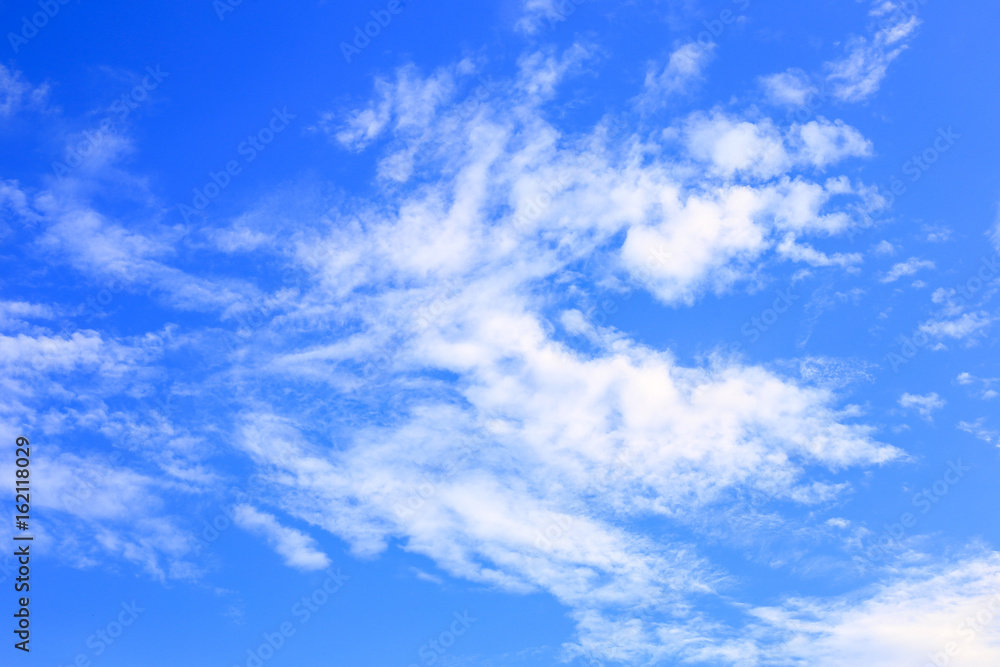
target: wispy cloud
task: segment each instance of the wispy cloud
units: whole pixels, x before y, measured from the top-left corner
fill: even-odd
[[[705,68],[711,59],[714,48],[713,44],[705,46],[694,41],[678,47],[670,56],[666,65],[654,65],[649,68],[646,75],[644,89],[639,102],[641,108],[645,110],[655,110],[667,103],[670,97],[688,90],[691,85],[702,77]]]
[[[848,44],[844,58],[826,63],[828,72],[827,80],[831,86],[831,93],[838,99],[848,102],[862,101],[878,91],[890,65],[907,47],[907,41],[913,36],[922,21],[908,9],[917,3],[888,3],[877,1],[872,15],[880,20],[878,28],[870,37],[855,37]]]
[[[305,570],[321,570],[330,566],[330,559],[318,549],[315,540],[301,532],[281,525],[273,515],[260,511],[249,505],[239,505],[234,508],[234,518],[237,525],[247,531],[265,538],[269,544],[285,561],[289,566]]]
[[[904,262],[896,263],[885,275],[880,278],[881,282],[885,283],[894,282],[903,277],[913,275],[924,269],[935,269],[935,262],[928,260],[921,260],[917,258],[911,258]]]
[[[25,80],[21,72],[10,69],[0,63],[0,118],[10,116],[25,108],[41,108],[48,95],[48,85],[34,86]]]

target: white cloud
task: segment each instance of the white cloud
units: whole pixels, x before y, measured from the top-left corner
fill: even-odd
[[[942,243],[948,241],[954,232],[949,228],[936,225],[921,225],[921,231],[926,232],[926,241],[932,243]]]
[[[46,85],[34,87],[22,78],[21,72],[9,69],[0,63],[0,117],[8,117],[16,113],[23,108],[36,108],[42,105],[47,97],[48,89]]]
[[[882,240],[880,243],[875,246],[874,251],[876,255],[887,256],[892,255],[896,253],[896,249],[893,244],[886,240]]]
[[[286,565],[304,570],[321,570],[330,566],[330,559],[318,549],[315,540],[299,531],[281,525],[273,515],[259,511],[251,506],[243,504],[234,507],[234,517],[237,525],[247,531],[265,538],[275,551],[284,558]]]
[[[950,664],[956,655],[968,667],[990,667],[1000,659],[1000,554],[988,553],[941,567],[919,567],[896,575],[892,582],[879,585],[868,597],[827,600],[806,599],[792,600],[783,608],[756,608],[752,613],[785,637],[758,656],[747,656],[741,664],[806,664],[824,667],[861,664],[894,665]]]
[[[17,180],[0,180],[0,222],[9,228],[3,232],[9,232],[24,228],[32,228],[43,219],[43,215],[35,208],[32,197],[21,186]]]
[[[59,310],[51,305],[30,303],[22,301],[0,301],[0,330],[10,331],[16,329],[27,329],[30,320],[50,320],[54,318]]]
[[[784,136],[769,119],[753,122],[732,117],[719,112],[708,114],[694,114],[686,124],[684,138],[688,151],[698,160],[711,164],[718,175],[728,178],[738,174],[770,179],[797,166],[810,166],[822,169],[849,157],[866,157],[872,154],[872,146],[857,130],[840,121],[831,122],[822,117],[802,125],[794,124]]]
[[[891,62],[897,58],[907,47],[906,42],[914,33],[921,22],[916,16],[907,12],[905,6],[894,7],[892,15],[879,21],[880,27],[871,37],[856,37],[849,42],[846,55],[843,59],[826,63],[829,73],[827,79],[834,97],[845,102],[856,102],[868,98],[878,90]]]
[[[934,411],[942,408],[946,403],[944,399],[941,399],[937,393],[931,393],[924,395],[917,395],[908,393],[904,393],[898,401],[900,406],[906,409],[916,409],[923,418],[929,419]]]
[[[992,323],[993,318],[983,311],[976,313],[967,313],[956,319],[946,320],[931,320],[920,325],[919,330],[936,338],[951,338],[961,340],[985,333]]]
[[[654,110],[664,105],[671,96],[686,91],[693,81],[701,78],[707,64],[710,60],[714,49],[714,44],[703,46],[695,41],[681,46],[672,53],[667,64],[660,67],[651,66],[646,75],[644,90],[639,101],[640,107],[647,110]]]
[[[534,34],[540,31],[544,25],[551,27],[560,22],[565,20],[577,10],[577,5],[584,0],[519,0],[522,4],[522,15],[516,23],[516,28],[520,31],[527,34]]]
[[[98,369],[105,377],[123,373],[144,355],[140,350],[120,345],[113,341],[105,341],[95,331],[74,332],[69,337],[51,336],[33,336],[22,334],[15,336],[0,335],[0,365],[13,375],[62,372],[62,373],[85,369],[91,370]]]
[[[895,264],[886,275],[879,280],[884,283],[894,282],[902,277],[913,275],[923,269],[935,269],[935,262],[928,260],[921,260],[917,258],[910,258],[909,260]]]
[[[568,74],[579,71],[583,63],[592,57],[594,49],[578,43],[566,49],[559,56],[551,49],[537,51],[523,55],[518,61],[519,73],[515,93],[523,97],[523,101],[535,104],[552,96],[558,86]]]
[[[815,93],[816,89],[807,74],[799,70],[788,70],[788,71],[767,76],[761,78],[761,83],[768,99],[772,104],[781,106],[800,107],[804,106],[811,95]]]
[[[210,233],[215,244],[222,252],[231,253],[249,252],[257,249],[274,240],[273,236],[240,224],[236,224],[232,228],[213,230]]]
[[[205,279],[169,265],[186,233],[182,228],[153,224],[140,229],[102,214],[75,189],[80,185],[75,176],[66,176],[57,187],[42,192],[34,199],[45,227],[34,243],[51,261],[64,263],[94,279],[101,287],[115,292],[132,290],[139,286],[156,287],[173,306],[187,310],[223,310],[236,304],[260,296],[259,292],[244,281],[223,278]]]
[[[849,157],[870,157],[873,151],[871,142],[864,138],[859,131],[838,120],[830,124],[824,117],[793,129],[799,136],[795,138],[800,140],[800,159],[821,169]]]
[[[89,520],[108,521],[133,521],[162,508],[162,501],[155,492],[160,483],[154,479],[122,466],[95,458],[84,458],[74,454],[64,453],[54,458],[44,458],[39,461],[40,473],[44,471],[45,479],[39,483],[42,490],[40,506],[72,513]]]
[[[863,256],[859,253],[837,253],[830,255],[818,251],[809,245],[795,242],[792,235],[787,235],[777,247],[778,253],[782,256],[797,262],[803,262],[815,267],[824,266],[836,266],[847,267],[863,262]]]
[[[709,164],[719,176],[729,177],[739,173],[767,178],[783,173],[791,167],[791,159],[787,152],[780,132],[768,118],[756,123],[731,117],[719,112],[709,114],[695,114],[688,121],[685,130],[685,140],[687,151],[697,160]]]
[[[420,77],[413,66],[404,66],[396,69],[394,82],[380,78],[375,81],[376,94],[368,105],[350,113],[342,121],[341,114],[326,113],[321,120],[320,127],[344,146],[356,150],[362,150],[392,126],[397,132],[418,134],[424,130],[440,106],[450,100],[455,91],[455,71],[441,68],[429,77]]]

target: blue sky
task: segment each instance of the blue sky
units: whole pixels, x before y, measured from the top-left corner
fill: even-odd
[[[1000,660],[1000,530],[997,523],[1000,374],[997,345],[1000,234],[995,3],[885,0],[758,3],[754,0],[272,3],[268,1],[147,3],[0,2],[6,53],[0,61],[0,337],[2,441],[32,440],[32,655],[5,646],[3,663],[117,667],[334,665],[996,665]],[[14,605],[12,556],[0,557],[4,605]],[[12,455],[0,461],[2,479],[14,479]]]

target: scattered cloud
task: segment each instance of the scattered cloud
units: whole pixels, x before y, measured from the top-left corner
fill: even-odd
[[[817,89],[807,74],[800,70],[792,69],[785,72],[770,75],[762,78],[761,83],[768,101],[777,106],[784,106],[798,108],[804,107],[811,95],[815,94]]]
[[[989,400],[997,397],[1000,393],[991,387],[1000,384],[1000,379],[994,378],[979,378],[974,376],[967,372],[963,372],[957,376],[956,381],[960,386],[976,387],[980,398],[984,400]]]
[[[983,441],[1000,447],[1000,431],[989,429],[985,427],[986,418],[980,418],[973,422],[960,421],[958,425],[959,429],[970,434]]]
[[[930,320],[920,325],[919,330],[938,339],[950,338],[958,340],[967,339],[984,334],[993,322],[993,318],[987,313],[982,311],[975,313],[967,313],[955,319]]]
[[[923,225],[920,230],[926,234],[925,240],[929,243],[943,243],[948,241],[953,235],[953,231],[948,227],[933,225]]]
[[[206,429],[255,463],[268,500],[234,507],[235,524],[266,541],[292,568],[319,571],[331,563],[316,540],[258,505],[337,536],[364,558],[395,548],[431,559],[442,573],[518,593],[545,592],[567,607],[579,633],[565,653],[636,664],[667,660],[721,664],[910,664],[948,646],[963,615],[991,603],[1000,555],[986,552],[931,567],[913,552],[890,569],[890,579],[843,596],[778,598],[760,606],[739,598],[742,583],[717,549],[759,550],[762,566],[838,573],[843,564],[809,550],[832,536],[854,549],[864,523],[839,517],[859,475],[908,458],[903,450],[881,440],[847,389],[875,373],[857,362],[813,357],[773,365],[719,352],[684,358],[590,316],[575,297],[603,291],[612,302],[645,293],[683,315],[683,306],[739,289],[761,290],[779,265],[797,280],[859,271],[864,253],[842,251],[871,188],[839,172],[842,162],[873,156],[873,143],[842,119],[780,124],[754,107],[684,111],[650,130],[645,112],[693,86],[704,74],[712,49],[686,43],[651,70],[627,112],[626,132],[611,134],[611,116],[563,130],[547,103],[600,49],[578,44],[525,52],[510,81],[483,83],[471,58],[426,73],[411,65],[375,80],[370,101],[325,113],[314,128],[329,138],[327,150],[372,151],[375,167],[365,195],[318,194],[294,213],[276,215],[273,201],[217,226],[197,230],[118,219],[74,189],[84,178],[34,194],[13,181],[0,183],[0,208],[23,221],[43,222],[33,245],[47,261],[131,294],[154,289],[165,307],[211,315],[211,323],[184,341],[173,324],[154,334],[125,337],[85,330],[56,334],[51,327],[72,308],[20,299],[0,301],[0,370],[5,371],[0,412],[69,439],[75,426],[110,440],[124,431],[151,434],[126,462],[58,451],[39,465],[49,498],[65,498],[86,478],[100,498],[84,513],[43,504],[56,522],[80,521],[97,546],[73,556],[88,566],[110,553],[139,564],[160,579],[194,577],[192,532],[172,512],[171,500],[219,494],[227,482],[195,453],[200,441],[160,412],[111,401],[122,394],[140,403],[177,370],[164,357],[253,312],[255,333],[224,354],[205,354],[208,379],[226,398],[207,402],[232,420]],[[872,10],[884,27],[849,44],[844,59],[827,65],[836,98],[856,102],[872,95],[920,22],[887,0]],[[267,273],[262,286],[191,267],[182,251],[206,247],[235,259],[298,276],[293,285]],[[987,331],[992,317],[948,308],[919,329],[933,338],[970,339]],[[771,104],[798,107],[815,91],[808,74],[789,70],[759,80]],[[969,664],[994,665],[1000,650],[996,628],[984,628],[961,646]],[[519,30],[533,34],[564,9],[552,0],[525,0]],[[897,405],[928,419],[946,403],[937,393],[901,395]],[[911,257],[879,278],[887,284],[936,264]],[[170,385],[198,402],[204,375]],[[830,298],[857,305],[865,291],[834,286]],[[982,419],[958,427],[998,444]],[[413,569],[418,579],[440,585],[444,577]],[[882,240],[873,254],[894,256],[897,247]],[[954,291],[937,290],[933,303],[949,304]],[[961,386],[985,382],[963,372]],[[780,532],[782,556],[769,556]],[[712,549],[691,536],[712,535]],[[56,393],[68,408],[49,407]]]
[[[884,283],[894,282],[900,278],[906,276],[914,275],[919,271],[925,269],[935,269],[935,262],[928,260],[921,260],[917,258],[911,258],[908,260],[894,265],[887,274],[884,275],[880,280]]]
[[[899,405],[906,409],[916,409],[923,418],[930,419],[933,412],[944,407],[946,402],[939,397],[937,393],[930,393],[926,395],[917,395],[908,393],[904,393],[899,400]]]
[[[876,255],[889,256],[896,254],[896,249],[893,244],[886,240],[882,240],[875,246],[874,251]]]

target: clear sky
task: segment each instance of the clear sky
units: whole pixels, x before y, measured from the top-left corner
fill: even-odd
[[[158,2],[0,1],[0,379],[4,546],[13,544],[15,438],[31,440],[31,655],[14,649],[8,620],[0,664],[99,667],[243,666],[854,665],[1000,665],[1000,370],[996,332],[1000,323],[999,4],[932,0],[570,0],[285,2],[214,0]],[[16,610],[14,548],[1,548],[0,616]]]

